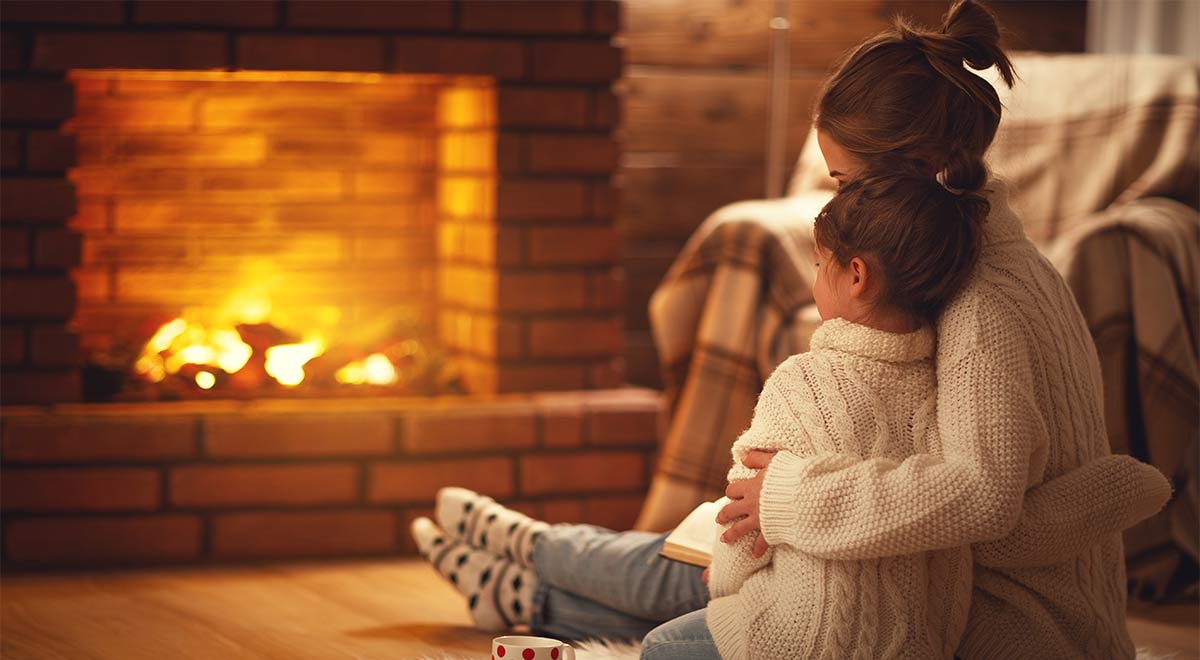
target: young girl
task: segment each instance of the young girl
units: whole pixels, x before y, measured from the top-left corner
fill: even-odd
[[[987,213],[987,200],[975,193],[953,193],[927,176],[862,175],[841,190],[817,217],[814,229],[818,274],[812,291],[824,324],[813,334],[810,351],[788,359],[766,380],[750,428],[735,442],[730,481],[763,478],[741,463],[752,450],[786,451],[797,457],[821,457],[836,463],[874,458],[902,461],[915,453],[938,453],[933,323],[945,302],[958,292],[973,267],[979,251],[979,227]],[[777,530],[763,527],[775,545],[757,560],[751,554],[752,534],[731,545],[717,543],[709,584],[713,600],[707,605],[707,624],[722,659],[767,658],[952,658],[966,623],[971,591],[971,552],[966,545],[928,552],[890,556],[885,539],[878,540],[880,559],[849,561],[822,559],[778,541]],[[798,485],[781,478],[762,490],[760,508],[777,511],[779,521],[796,516]],[[924,524],[918,507],[880,505],[858,513],[897,518],[916,528]]]

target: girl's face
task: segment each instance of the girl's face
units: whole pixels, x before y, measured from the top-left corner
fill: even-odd
[[[843,147],[823,132],[817,130],[817,141],[829,171],[829,175],[838,182],[838,187],[853,180],[863,169],[865,163]]]

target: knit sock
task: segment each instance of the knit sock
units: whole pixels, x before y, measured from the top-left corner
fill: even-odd
[[[421,517],[411,523],[411,532],[422,555],[440,574],[451,582],[468,600],[469,610],[476,627],[488,631],[502,631],[517,625],[530,623],[533,593],[538,581],[532,570],[518,566],[510,561],[451,538],[430,519]]]
[[[549,528],[549,524],[503,506],[491,498],[463,488],[447,487],[438,491],[435,512],[436,522],[452,537],[515,562],[523,567],[530,567],[532,550],[535,542],[545,530]]]

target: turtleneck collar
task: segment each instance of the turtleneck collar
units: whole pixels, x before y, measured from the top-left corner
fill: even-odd
[[[887,332],[838,318],[825,321],[814,333],[810,343],[811,348],[833,350],[866,358],[890,362],[913,362],[933,357],[935,336],[932,328],[926,325],[913,332],[902,334]]]

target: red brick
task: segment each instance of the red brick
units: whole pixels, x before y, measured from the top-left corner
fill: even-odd
[[[0,219],[26,221],[64,221],[76,212],[75,186],[68,180],[57,178],[10,178],[0,179]]]
[[[218,458],[348,456],[384,455],[392,452],[393,421],[389,416],[378,414],[355,413],[351,414],[301,415],[290,414],[217,417],[209,417],[204,420],[204,450],[206,455]]]
[[[528,138],[528,166],[530,171],[540,173],[596,173],[605,174],[613,172],[617,166],[619,151],[617,143],[607,136],[577,135],[536,135]]]
[[[379,71],[384,69],[384,43],[381,37],[325,36],[242,35],[237,38],[238,66],[244,68],[300,70],[368,71]]]
[[[461,5],[460,29],[469,32],[511,34],[515,33],[536,34],[572,34],[584,32],[587,24],[587,6],[582,0],[556,0],[549,2],[542,0],[472,0]]]
[[[614,268],[603,272],[593,274],[589,277],[587,298],[589,308],[597,310],[603,310],[607,311],[620,309],[622,305],[625,282],[623,270],[618,268]]]
[[[621,77],[622,64],[621,50],[607,43],[598,41],[592,42],[566,41],[543,41],[533,45],[533,76],[536,80],[563,82],[611,81]]]
[[[557,227],[535,228],[530,230],[529,249],[529,262],[534,265],[561,265],[578,264],[611,265],[617,260],[619,237],[612,227],[584,226],[573,227]]]
[[[619,204],[619,192],[610,182],[592,185],[591,214],[594,219],[611,222],[616,215]]]
[[[47,130],[35,130],[29,132],[27,140],[27,169],[32,172],[63,172],[76,164],[76,140],[74,135],[65,135],[57,131]]]
[[[582,182],[512,179],[502,179],[497,186],[497,214],[502,219],[529,220],[562,219],[579,218],[587,215],[587,188]]]
[[[48,565],[125,563],[136,564],[163,561],[185,561],[198,559],[201,552],[201,524],[198,518],[190,515],[172,514],[166,515],[95,518],[80,517],[20,520],[9,520],[5,527],[6,559],[19,563]]]
[[[383,554],[394,552],[397,536],[396,514],[385,511],[347,511],[282,512],[254,512],[221,514],[214,517],[212,523],[211,552],[216,559],[245,559]]]
[[[124,31],[102,32],[41,32],[35,40],[33,55],[32,69],[59,71],[75,68],[129,68],[204,69],[230,66],[227,60],[226,36],[218,33],[194,32],[138,32]]]
[[[584,506],[585,510],[580,522],[599,526],[618,531],[623,531],[632,529],[640,513],[644,499],[644,495],[625,495],[619,496],[596,497],[587,499]]]
[[[522,42],[505,40],[403,37],[393,41],[394,60],[393,71],[423,73],[450,73],[487,75],[502,79],[516,79],[525,75],[525,51]]]
[[[530,350],[533,357],[576,357],[613,355],[620,350],[623,330],[620,318],[556,318],[536,319],[530,320]]]
[[[499,276],[498,303],[500,311],[513,312],[546,311],[567,311],[580,310],[586,306],[586,277],[584,273],[563,271],[507,272],[502,271]]]
[[[497,373],[497,392],[526,392],[548,390],[558,391],[583,389],[587,382],[586,366],[574,364],[505,364]]]
[[[521,490],[522,495],[536,495],[554,493],[577,493],[637,490],[644,487],[645,467],[645,458],[641,453],[627,452],[610,453],[594,452],[564,454],[547,454],[524,456],[520,458]]]
[[[62,371],[28,371],[6,370],[0,379],[0,401],[7,405],[42,404],[74,402],[80,400],[81,388],[78,370]]]
[[[647,401],[640,405],[624,402],[607,405],[595,405],[590,407],[586,420],[586,435],[590,445],[632,445],[653,446],[657,445],[660,405],[655,401]]]
[[[380,2],[376,0],[306,0],[287,3],[287,24],[291,26],[317,28],[384,29],[429,30],[451,29],[453,25],[453,4],[447,0],[406,0],[402,2]]]
[[[189,416],[155,415],[120,417],[94,417],[52,415],[10,416],[3,421],[3,458],[6,463],[70,463],[163,461],[188,459],[195,456],[195,420]]]
[[[589,94],[585,91],[503,87],[499,91],[497,99],[499,125],[509,127],[559,127],[580,128],[588,125],[588,114]]]
[[[591,33],[609,35],[617,33],[621,30],[621,3],[617,0],[593,0],[591,8]]]
[[[96,511],[151,510],[158,508],[161,500],[159,471],[147,468],[24,468],[3,470],[0,488],[2,499],[0,506],[4,511]]]
[[[79,338],[78,334],[60,325],[40,325],[33,327],[30,340],[30,354],[32,364],[37,367],[76,367],[80,366],[79,353]]]
[[[626,382],[625,365],[625,359],[622,354],[589,366],[588,374],[588,387],[596,389],[609,389],[618,387]]]
[[[7,170],[16,169],[20,167],[23,159],[24,149],[24,141],[22,133],[18,130],[2,130],[2,142],[0,142],[0,168]]]
[[[25,45],[27,40],[24,34],[12,31],[4,31],[0,36],[0,69],[7,71],[18,71],[25,68]]]
[[[610,90],[594,92],[593,103],[592,125],[599,128],[611,128],[616,126],[620,123],[621,115],[620,99]]]
[[[496,498],[506,498],[514,493],[512,458],[503,457],[444,460],[400,461],[375,464],[369,467],[368,498],[370,502],[432,502],[439,488],[453,485],[465,487]]]
[[[542,520],[552,524],[564,523],[577,524],[584,522],[585,513],[584,500],[576,498],[555,499],[542,502]]]
[[[401,444],[404,451],[415,454],[453,453],[486,450],[517,449],[533,448],[536,441],[536,411],[533,406],[521,404],[506,404],[502,405],[473,407],[450,406],[446,408],[420,411],[406,415],[402,422]]]
[[[0,97],[4,97],[4,103],[0,105],[0,118],[5,122],[15,122],[30,121],[47,123],[66,120],[74,114],[74,89],[70,82],[51,80],[11,79],[0,82]]]
[[[60,276],[36,275],[7,275],[0,280],[0,316],[6,319],[23,319],[68,320],[75,310],[75,287],[71,279],[65,274]]]
[[[4,23],[32,23],[49,24],[53,23],[115,25],[121,24],[125,18],[122,0],[8,0],[3,5]]]
[[[26,352],[26,331],[24,327],[18,326],[3,326],[0,330],[0,365],[7,367],[19,364],[24,361]],[[8,432],[6,425],[4,432],[6,436]]]
[[[272,27],[276,22],[276,11],[277,3],[273,0],[240,0],[236,2],[222,1],[197,2],[193,0],[142,0],[135,5],[134,22],[142,24],[167,25],[201,25],[219,27]]]
[[[51,228],[37,229],[34,240],[34,264],[40,270],[59,270],[66,269],[79,265],[82,252],[82,235],[69,228]]]
[[[581,404],[546,404],[541,409],[542,445],[548,448],[575,448],[583,445],[583,408]]]
[[[170,502],[177,506],[280,505],[298,505],[344,503],[356,501],[358,489],[358,469],[353,465],[337,463],[327,464],[281,465],[190,466],[171,469],[169,477]]]
[[[0,268],[7,270],[25,270],[32,262],[31,254],[32,250],[31,237],[32,233],[28,228],[20,227],[3,227],[0,231]]]

